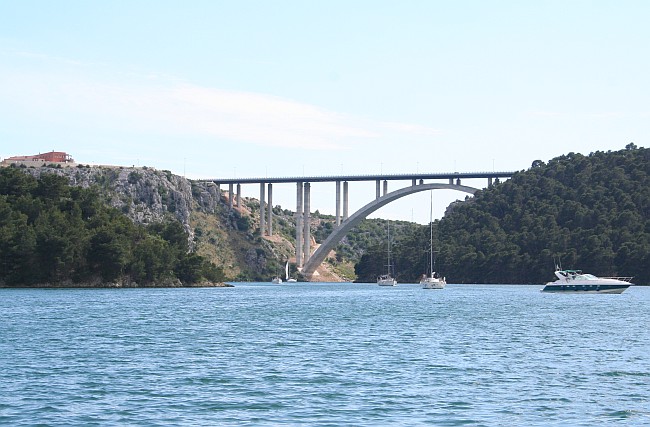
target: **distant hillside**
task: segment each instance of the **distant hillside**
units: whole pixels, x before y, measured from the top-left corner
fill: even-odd
[[[205,258],[223,270],[227,279],[239,281],[257,280],[265,281],[284,270],[284,262],[295,259],[295,212],[274,206],[274,237],[261,237],[259,231],[259,200],[244,197],[241,207],[230,210],[228,206],[227,193],[219,192],[214,184],[191,181],[168,172],[148,167],[135,168],[79,165],[75,167],[62,168],[51,165],[40,167],[18,167],[14,169],[38,179],[54,175],[64,177],[71,186],[93,190],[104,203],[122,213],[134,223],[148,227],[170,221],[178,221],[187,235],[189,250]],[[385,220],[365,220],[345,237],[321,269],[321,280],[353,280],[355,264],[368,247],[385,241]],[[317,211],[312,213],[311,223],[314,247],[327,237],[334,226],[334,217],[321,214]],[[395,229],[419,227],[415,224],[403,222],[394,224]],[[293,264],[291,268],[293,276],[299,277]]]
[[[255,233],[255,209],[228,210],[223,196],[214,184],[191,181],[167,171],[147,167],[135,168],[78,165],[73,168],[63,168],[50,165],[43,167],[21,167],[15,168],[38,179],[54,175],[64,177],[72,186],[95,190],[105,204],[118,210],[136,224],[150,226],[171,221],[177,221],[187,233],[187,250],[203,256],[223,270],[228,280],[265,280],[275,274],[291,252],[290,248],[277,250],[274,244]]]
[[[479,192],[466,202],[454,205],[441,220],[435,222],[436,269],[451,283],[543,283],[553,279],[554,259],[559,259],[563,267],[579,269],[601,276],[634,276],[635,284],[650,284],[650,150],[630,144],[624,150],[613,152],[597,152],[586,155],[571,153],[553,159],[548,162],[534,161],[530,169],[515,174],[511,179]],[[399,277],[411,282],[426,270],[426,262],[422,258],[428,247],[428,226],[405,241],[394,252]],[[382,265],[383,254],[375,247],[357,266],[357,273],[361,275]]]
[[[598,275],[633,275],[637,284],[650,284],[650,165],[648,150],[631,145],[620,151],[585,155],[572,153],[544,162],[537,159],[528,170],[517,173],[511,179],[479,192],[467,201],[451,204],[443,219],[434,222],[434,245],[436,252],[436,270],[453,283],[542,283],[551,279],[555,259],[560,259],[564,267],[582,269]],[[94,167],[80,165],[75,168],[42,167],[17,169],[38,179],[43,176],[60,175],[71,185],[92,190],[106,204],[156,233],[162,233],[161,225],[177,220],[184,231],[189,251],[204,258],[222,270],[228,280],[266,280],[282,271],[285,262],[295,257],[295,214],[291,211],[274,206],[274,237],[262,237],[259,233],[259,200],[244,198],[242,207],[230,210],[227,205],[227,193],[218,192],[214,184],[189,181],[170,172],[148,168]],[[343,280],[374,281],[386,264],[386,220],[364,220],[347,235],[324,264],[321,277],[325,280]],[[429,227],[406,222],[391,222],[393,262],[400,282],[415,282],[428,269]],[[334,217],[312,212],[311,224],[314,247],[326,238],[334,227]],[[4,240],[2,250],[3,256],[10,247]],[[292,275],[298,276],[292,264]]]
[[[164,218],[147,226],[130,221],[122,212],[105,204],[95,187],[83,188],[70,186],[68,177],[44,173],[37,179],[16,167],[0,168],[0,286],[189,286],[199,284],[214,284],[224,279],[223,272],[204,258],[188,251],[188,235],[179,221]]]

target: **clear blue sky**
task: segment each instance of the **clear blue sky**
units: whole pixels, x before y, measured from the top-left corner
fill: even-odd
[[[129,1],[0,0],[0,157],[64,150],[82,163],[150,166],[194,178],[424,172],[515,170],[527,169],[534,159],[546,160],[566,153],[621,149],[630,142],[646,147],[650,128],[650,1],[520,1],[333,1]],[[421,193],[382,208],[375,216],[429,222],[429,196]],[[328,214],[334,211],[333,184],[312,185],[312,207]],[[350,183],[352,210],[374,199],[374,184]],[[295,210],[295,186],[274,186],[274,203]],[[464,194],[436,191],[435,217],[440,217],[446,205]],[[259,186],[247,186],[245,195],[259,197]]]

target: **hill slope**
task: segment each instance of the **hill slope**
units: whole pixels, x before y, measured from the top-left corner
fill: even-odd
[[[543,283],[553,278],[554,259],[559,259],[565,268],[574,268],[602,276],[634,276],[636,284],[650,284],[650,150],[629,144],[624,150],[613,152],[595,152],[587,156],[573,153],[554,158],[547,163],[535,161],[530,169],[515,174],[511,179],[479,192],[466,202],[454,205],[441,220],[435,222],[435,240],[437,268],[452,283]],[[426,270],[419,257],[413,258],[413,254],[423,254],[428,246],[428,228],[401,244],[408,249],[395,252],[396,262],[402,262],[404,278],[412,279]],[[370,263],[380,265],[379,255],[366,257],[356,268],[363,272]]]
[[[244,281],[254,280],[265,281],[284,270],[284,263],[295,258],[295,216],[292,211],[283,209],[279,206],[274,206],[274,236],[259,236],[259,200],[244,197],[241,208],[228,209],[228,194],[219,192],[216,186],[210,183],[191,181],[167,171],[146,167],[136,168],[80,165],[73,168],[63,168],[52,165],[44,167],[19,167],[20,171],[39,179],[53,175],[64,177],[70,185],[94,190],[107,205],[118,210],[136,224],[150,226],[171,220],[178,221],[188,235],[189,249],[210,261],[222,269],[229,280]],[[320,280],[354,280],[353,264],[357,262],[368,247],[385,239],[385,223],[381,220],[366,220],[346,236],[320,270]],[[334,217],[321,214],[317,211],[312,214],[311,223],[314,247],[328,236],[334,225]],[[418,227],[414,224],[404,223],[398,227]],[[291,265],[293,276],[297,275],[295,265]]]

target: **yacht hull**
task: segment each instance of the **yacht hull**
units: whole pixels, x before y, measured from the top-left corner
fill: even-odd
[[[580,293],[595,294],[599,293],[606,294],[622,294],[631,284],[554,284],[553,283],[545,285],[541,292],[558,293]]]
[[[423,289],[444,289],[446,283],[437,279],[432,279],[428,278],[420,281],[420,284]]]
[[[387,278],[389,279],[378,279],[377,284],[380,286],[395,286],[398,284],[397,283],[396,279],[392,278]]]

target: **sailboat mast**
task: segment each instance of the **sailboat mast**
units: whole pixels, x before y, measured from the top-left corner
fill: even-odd
[[[433,276],[434,269],[433,262],[433,231],[432,214],[433,206],[432,197],[433,191],[431,191],[430,194],[430,275]]]
[[[390,220],[387,220],[387,270],[387,274],[391,275],[391,266],[392,268],[391,261],[391,250],[390,229]]]

